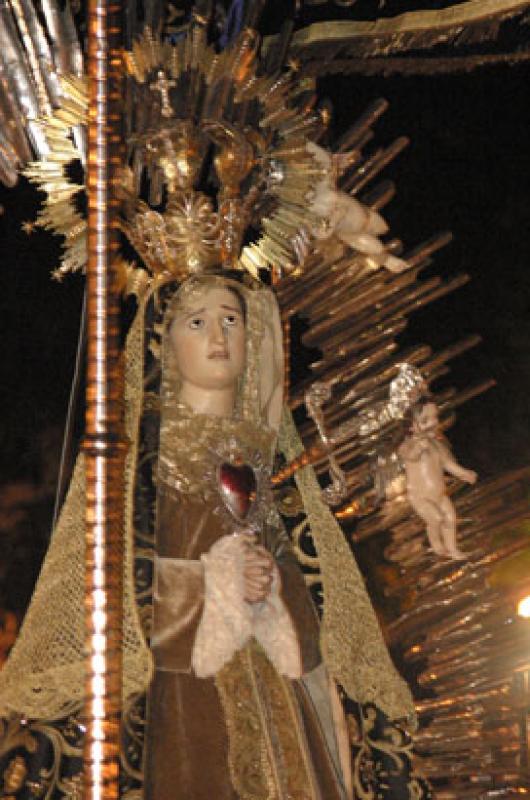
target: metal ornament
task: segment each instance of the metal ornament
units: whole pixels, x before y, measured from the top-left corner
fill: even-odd
[[[218,466],[217,473],[220,495],[226,507],[234,517],[239,524],[244,524],[257,497],[257,480],[253,469],[248,464],[223,462]]]
[[[391,423],[402,419],[409,410],[427,390],[427,383],[419,370],[407,363],[401,363],[399,367],[398,375],[390,382],[388,401],[374,405],[368,409],[360,412],[356,418],[339,426],[330,435],[326,431],[322,407],[331,397],[331,383],[315,382],[306,393],[306,405],[308,413],[316,426],[329,462],[329,473],[332,483],[323,490],[323,499],[330,505],[337,505],[346,498],[348,492],[346,475],[339,465],[333,453],[333,448],[347,440],[351,446],[359,446],[368,438],[372,439]]]

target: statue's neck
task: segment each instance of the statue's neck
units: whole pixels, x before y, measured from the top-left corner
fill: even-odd
[[[193,411],[197,413],[221,417],[231,417],[233,413],[235,404],[235,389],[232,387],[221,389],[204,389],[184,383],[179,394],[179,401],[185,404]]]

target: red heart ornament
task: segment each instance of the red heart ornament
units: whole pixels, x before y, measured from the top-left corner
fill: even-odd
[[[248,464],[236,465],[225,462],[219,466],[219,482],[222,499],[228,509],[238,521],[244,521],[248,515],[252,505],[256,498],[257,486],[256,476],[253,469]]]

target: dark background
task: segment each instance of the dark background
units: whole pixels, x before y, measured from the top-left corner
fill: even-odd
[[[482,336],[482,345],[452,362],[449,383],[461,388],[492,376],[499,385],[461,408],[450,437],[462,461],[485,476],[528,463],[530,452],[530,357],[530,273],[528,259],[530,239],[530,170],[528,92],[529,67],[483,68],[464,75],[377,79],[360,77],[325,79],[324,88],[335,97],[335,126],[340,130],[373,96],[385,96],[392,104],[376,128],[385,143],[403,133],[411,137],[411,145],[385,173],[397,182],[398,195],[384,211],[394,233],[411,246],[437,231],[452,230],[454,241],[436,255],[433,270],[446,278],[465,272],[473,278],[468,285],[421,311],[412,320],[403,343],[427,342],[437,349],[475,332]]]
[[[373,98],[385,96],[392,105],[377,126],[376,145],[387,144],[401,134],[409,135],[413,143],[383,175],[396,181],[399,194],[384,211],[393,233],[411,247],[439,230],[452,230],[455,241],[436,256],[434,270],[447,278],[465,271],[473,277],[469,285],[414,316],[402,344],[425,342],[438,349],[473,332],[482,335],[482,344],[452,363],[451,376],[444,384],[461,388],[493,376],[499,386],[459,409],[457,423],[449,434],[460,462],[487,476],[527,464],[530,447],[530,415],[528,397],[530,390],[530,316],[529,231],[528,66],[495,66],[443,77],[327,77],[320,80],[322,93],[331,99],[334,109],[331,137],[345,129]],[[59,262],[60,244],[40,230],[28,236],[21,231],[21,222],[34,218],[39,198],[23,179],[15,190],[0,189],[0,253],[0,334],[2,346],[2,390],[0,398],[0,544],[3,548],[0,587],[6,573],[25,577],[8,582],[3,604],[18,610],[24,603],[49,534],[58,455],[72,377],[83,285],[82,276],[67,277],[61,285],[49,279],[51,271]]]

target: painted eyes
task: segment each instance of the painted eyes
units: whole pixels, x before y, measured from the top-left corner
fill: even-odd
[[[221,323],[221,327],[226,329],[234,327],[238,325],[240,320],[237,314],[227,314],[222,318]],[[204,329],[206,324],[206,320],[202,317],[196,317],[189,320],[188,325],[191,330],[199,330]]]

